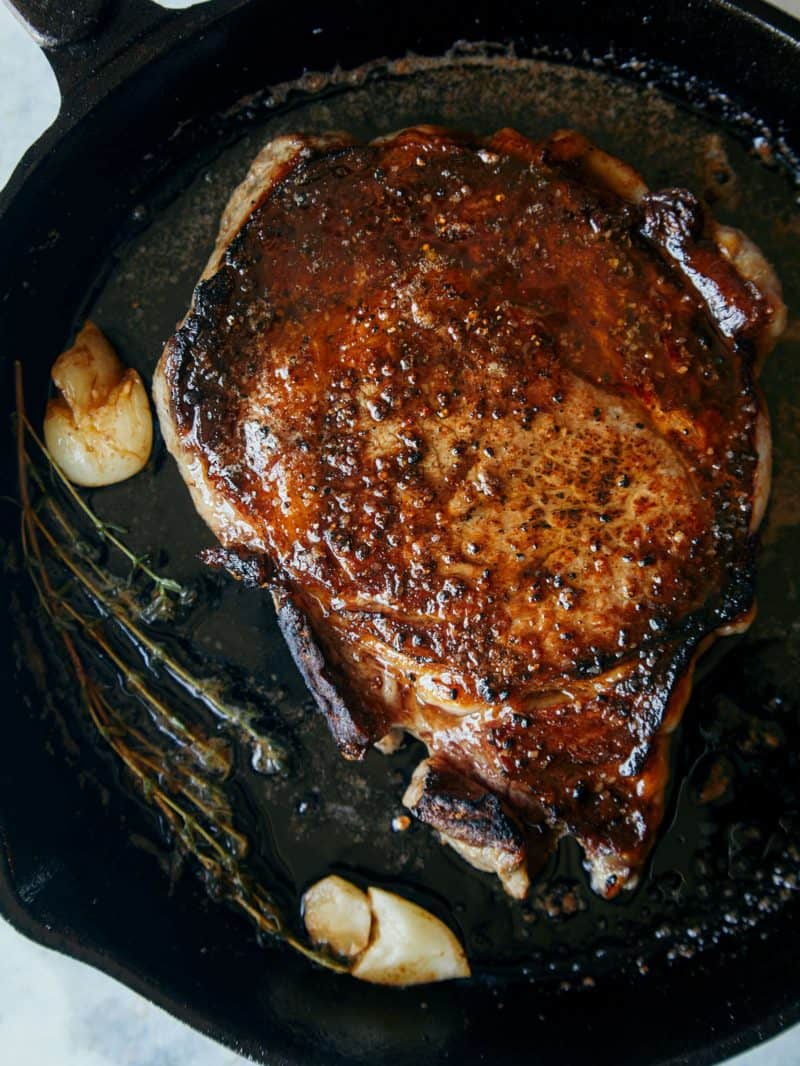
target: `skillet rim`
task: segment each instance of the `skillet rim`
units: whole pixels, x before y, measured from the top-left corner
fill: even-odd
[[[204,1034],[242,1054],[264,1054],[267,1048],[239,1043],[229,1031],[214,1024],[205,1015],[126,964],[82,942],[79,936],[42,922],[14,891],[14,879],[5,848],[3,820],[0,816],[0,910],[0,914],[18,931],[35,942],[92,966],[108,974]],[[764,1019],[727,1034],[713,1037],[702,1047],[692,1051],[690,1060],[682,1055],[665,1060],[663,1064],[684,1062],[711,1063],[764,1041],[800,1019],[800,1002],[799,998],[790,1009],[778,1007]],[[208,8],[200,7],[168,21],[161,19],[152,34],[154,51],[135,64],[117,81],[119,85],[157,59],[186,44],[192,28],[207,26],[248,5],[247,0],[222,0]],[[56,145],[66,138],[74,125],[92,111],[93,102],[83,115],[76,116],[63,110],[53,125],[25,155],[0,198],[0,219],[12,210],[16,194],[22,189],[25,179]],[[800,49],[800,21],[758,0],[706,0],[706,5],[726,10],[745,24],[755,21],[791,43],[793,48]],[[192,11],[203,15],[189,19]],[[290,1060],[271,1058],[273,1062]]]

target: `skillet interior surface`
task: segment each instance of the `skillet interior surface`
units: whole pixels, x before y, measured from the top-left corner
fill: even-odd
[[[458,1055],[507,1061],[574,1061],[569,1052],[592,1048],[594,1061],[668,1062],[717,1060],[736,1030],[740,1046],[789,1018],[797,990],[773,973],[776,953],[792,965],[800,868],[800,786],[795,757],[800,731],[800,557],[796,527],[800,522],[800,332],[793,326],[767,364],[763,381],[773,420],[775,459],[773,498],[763,535],[757,621],[743,639],[725,642],[705,665],[677,742],[670,812],[647,878],[633,896],[609,904],[590,893],[575,846],[565,842],[525,906],[510,902],[487,876],[469,871],[421,827],[394,834],[389,827],[419,752],[411,743],[389,761],[375,752],[359,765],[342,762],[290,663],[266,597],[204,572],[196,553],[212,542],[160,444],[147,470],[131,482],[91,495],[100,516],[123,525],[135,550],[158,549],[165,572],[201,590],[198,604],[180,624],[152,626],[160,641],[261,703],[266,728],[279,734],[294,753],[287,776],[255,773],[242,747],[231,789],[238,820],[255,844],[254,862],[294,916],[303,887],[328,871],[401,890],[449,921],[462,935],[478,975],[471,984],[392,992],[337,979],[274,947],[262,950],[241,918],[211,902],[188,874],[169,887],[158,830],[94,737],[18,568],[19,556],[9,530],[10,644],[25,713],[14,717],[9,751],[25,750],[25,767],[4,769],[1,831],[16,897],[5,902],[13,920],[56,927],[68,951],[79,935],[87,958],[153,995],[187,1020],[269,1062],[433,1062]],[[791,316],[800,295],[800,212],[791,175],[758,125],[712,101],[713,117],[656,89],[598,70],[465,46],[442,60],[408,60],[267,90],[178,132],[175,142],[131,174],[103,260],[86,255],[65,288],[72,293],[70,315],[60,305],[49,348],[39,340],[23,353],[31,414],[40,419],[50,362],[88,315],[105,330],[121,355],[149,381],[162,346],[186,307],[229,192],[265,139],[281,131],[345,129],[364,139],[422,120],[488,132],[507,124],[535,137],[569,124],[640,169],[650,186],[685,185],[713,198],[719,220],[740,225],[778,266]],[[718,799],[704,803],[719,767],[731,783]],[[669,1033],[653,1029],[670,1012]],[[22,843],[35,825],[35,848]]]

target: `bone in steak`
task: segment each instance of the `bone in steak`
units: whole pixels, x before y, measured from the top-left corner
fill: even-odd
[[[286,640],[345,757],[360,758],[373,743],[389,752],[406,730],[429,749],[404,795],[406,805],[477,868],[494,871],[517,897],[564,833],[580,841],[596,891],[608,896],[635,884],[662,819],[671,735],[688,700],[695,661],[715,636],[746,628],[753,611],[754,538],[769,491],[769,430],[755,371],[784,323],[778,283],[760,253],[740,232],[717,225],[687,190],[649,193],[636,172],[567,130],[535,143],[508,129],[486,139],[420,126],[362,146],[343,135],[278,137],[261,153],[224,214],[219,241],[185,319],[163,353],[154,383],[163,433],[200,511],[222,544],[208,559],[271,591]]]

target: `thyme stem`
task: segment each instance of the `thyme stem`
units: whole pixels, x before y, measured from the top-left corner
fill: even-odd
[[[179,593],[183,590],[178,582],[160,575],[149,566],[143,557],[136,556],[115,533],[108,523],[103,522],[92,510],[69,480],[53,458],[44,442],[35,430],[24,412],[20,413],[18,407],[18,416],[23,422],[30,436],[48,462],[49,467],[59,480],[73,501],[92,525],[100,537],[113,545],[130,563],[134,570],[141,570],[159,589],[169,593]],[[21,367],[18,361],[14,367]]]
[[[222,700],[208,684],[202,683],[137,624],[131,615],[130,595],[127,589],[118,589],[108,574],[89,556],[81,556],[81,564],[89,569],[106,588],[100,590],[67,553],[63,546],[51,541],[53,549],[76,578],[138,645],[145,649],[152,660],[162,663],[167,671],[192,695],[202,700],[206,707],[222,720],[230,722],[250,741],[262,747],[267,739],[253,725],[247,712]],[[74,544],[78,539],[78,532],[55,502],[48,497],[46,501],[48,508],[66,536],[68,543]],[[119,600],[129,610],[119,610]]]
[[[209,770],[226,775],[231,769],[230,753],[226,758],[219,746],[200,739],[194,732],[157,697],[149,689],[142,679],[113,649],[105,637],[78,612],[68,601],[64,600],[61,605],[64,611],[77,622],[125,678],[127,683],[144,699],[156,716],[165,732],[172,732],[185,743],[196,754],[200,756],[202,762]],[[58,543],[38,515],[33,514],[32,523],[42,535],[57,558],[84,586],[96,598],[102,602],[102,595],[93,583],[80,569]],[[131,627],[137,638],[139,631]]]

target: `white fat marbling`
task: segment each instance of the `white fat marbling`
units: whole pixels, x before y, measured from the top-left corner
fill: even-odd
[[[0,1062],[5,1066],[233,1066],[246,1060],[214,1044],[107,976],[27,941],[0,919]],[[8,10],[0,3],[0,188],[4,185],[23,152],[55,118],[59,101],[56,84],[46,60]],[[731,1066],[796,1066],[800,1061],[800,1025],[755,1050],[731,1060]],[[784,0],[778,5],[800,16],[800,0]],[[193,0],[165,0],[164,7],[188,7]]]

